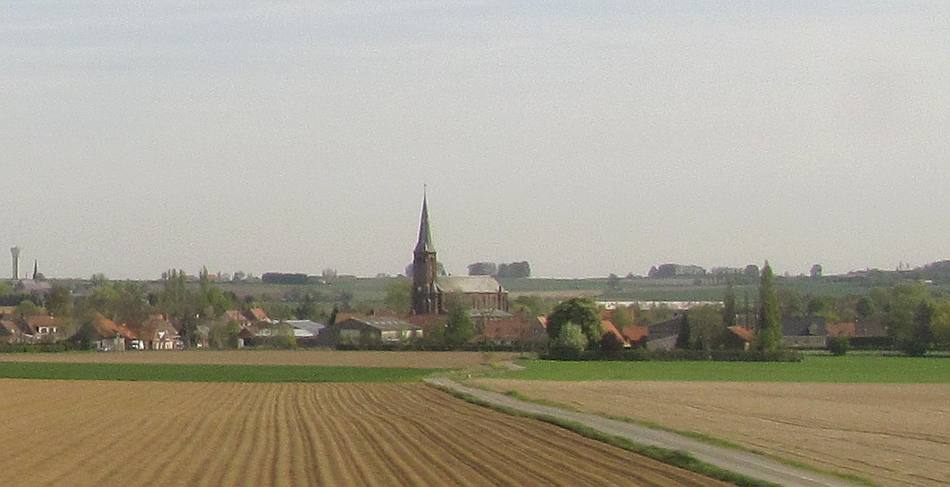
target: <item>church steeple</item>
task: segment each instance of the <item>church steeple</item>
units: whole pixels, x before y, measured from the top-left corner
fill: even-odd
[[[414,314],[420,315],[438,313],[441,307],[436,284],[437,267],[436,252],[432,240],[427,203],[427,195],[424,193],[418,240],[413,253],[412,276],[412,310]]]
[[[420,225],[418,240],[415,248],[415,252],[435,252],[435,249],[432,240],[427,205],[427,196],[424,192],[424,197]]]

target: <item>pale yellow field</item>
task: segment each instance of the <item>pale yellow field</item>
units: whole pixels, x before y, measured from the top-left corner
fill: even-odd
[[[704,433],[785,458],[836,471],[855,474],[884,485],[908,485],[927,486],[950,485],[950,385],[752,383],[654,382],[567,382],[499,380],[479,380],[478,384],[500,391],[516,390],[534,399],[545,399],[571,405],[587,411],[650,421],[676,429]]]
[[[457,485],[468,486],[581,485],[702,486],[722,484],[534,420],[509,416],[463,402],[425,385],[344,384],[224,384],[0,380],[0,477],[4,486],[230,486]]]
[[[521,354],[510,352],[388,352],[384,351],[278,350],[237,350],[233,351],[139,351],[96,353],[89,352],[37,354],[0,354],[0,361],[89,363],[141,363],[251,365],[303,365],[420,368],[470,368],[513,359]]]

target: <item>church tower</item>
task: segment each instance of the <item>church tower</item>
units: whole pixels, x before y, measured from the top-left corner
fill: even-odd
[[[427,197],[424,195],[418,240],[414,250],[412,270],[412,310],[414,314],[434,314],[439,312],[438,294],[436,288],[437,265],[436,252],[432,240],[427,207]]]

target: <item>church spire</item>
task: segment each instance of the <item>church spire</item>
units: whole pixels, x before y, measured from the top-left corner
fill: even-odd
[[[435,249],[432,240],[427,205],[427,196],[424,191],[424,196],[422,210],[420,225],[419,235],[417,244],[415,248],[415,252],[435,252]]]

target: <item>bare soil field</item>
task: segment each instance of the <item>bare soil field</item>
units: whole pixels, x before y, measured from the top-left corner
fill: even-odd
[[[0,380],[0,476],[5,486],[251,485],[255,486],[326,485],[458,485],[467,486],[522,485],[580,485],[697,486],[726,485],[534,420],[510,416],[475,406],[420,384],[223,384]]]
[[[188,364],[255,365],[304,365],[413,368],[473,368],[515,358],[521,354],[510,352],[415,352],[304,350],[236,350],[232,351],[138,351],[98,353],[82,352],[35,354],[28,353],[14,354],[0,354],[0,361],[90,363],[133,363]]]
[[[703,433],[784,458],[835,471],[854,474],[884,485],[938,486],[950,484],[950,385],[759,383],[705,382],[566,382],[483,379],[475,383],[500,392],[515,390],[533,399],[544,399],[574,406],[585,411],[648,421],[679,430]]]

